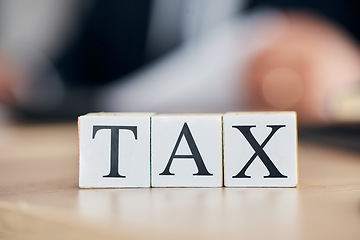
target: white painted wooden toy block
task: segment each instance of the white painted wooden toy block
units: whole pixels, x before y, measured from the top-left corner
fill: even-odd
[[[222,187],[222,114],[205,114],[203,115],[157,115],[152,118],[151,154],[152,178],[152,187]]]
[[[296,112],[240,112],[238,113],[228,113],[223,116],[224,158],[224,187],[295,187],[297,184],[297,135]]]
[[[128,187],[150,187],[150,117],[153,113],[93,113],[79,117],[78,123],[79,127],[79,187],[84,188],[105,188]]]

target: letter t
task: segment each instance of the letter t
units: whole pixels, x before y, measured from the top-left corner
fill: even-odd
[[[111,136],[110,157],[110,173],[102,177],[109,177],[124,178],[127,176],[120,175],[119,172],[119,146],[120,142],[119,135],[119,130],[123,129],[124,130],[129,130],[133,132],[136,141],[137,139],[137,127],[135,126],[93,126],[93,134],[92,138],[94,139],[96,134],[99,130],[108,129],[112,130],[111,131]]]

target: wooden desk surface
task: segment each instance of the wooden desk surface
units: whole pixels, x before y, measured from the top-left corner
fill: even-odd
[[[77,124],[45,124],[33,125],[0,126],[0,239],[167,239],[319,239],[360,239],[360,154],[330,148],[308,142],[299,142],[299,188],[212,188],[198,189],[194,188],[144,189],[81,190],[77,188],[78,174]]]

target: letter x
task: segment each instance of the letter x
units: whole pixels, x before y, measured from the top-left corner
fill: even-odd
[[[269,141],[273,136],[280,128],[285,127],[285,125],[267,125],[268,128],[269,126],[272,130],[270,133],[261,145],[256,140],[251,132],[251,128],[255,127],[257,126],[232,126],[239,130],[244,136],[254,150],[255,152],[245,165],[238,174],[231,178],[250,178],[252,177],[245,174],[245,173],[256,157],[258,156],[263,163],[269,171],[269,175],[263,178],[287,178],[287,176],[281,174],[264,150],[264,148]]]

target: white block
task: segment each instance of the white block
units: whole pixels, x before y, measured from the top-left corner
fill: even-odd
[[[79,117],[78,123],[79,125],[79,187],[84,188],[106,188],[129,187],[150,187],[150,117],[152,113],[93,113]]]
[[[297,133],[296,112],[244,112],[242,113],[228,113],[223,116],[224,152],[224,183],[225,187],[295,187],[297,183]]]
[[[157,115],[152,118],[151,154],[152,164],[152,187],[222,187],[222,114],[204,114],[202,115]]]

